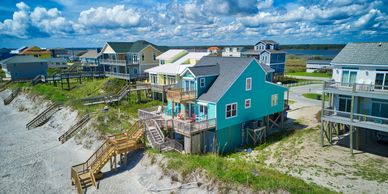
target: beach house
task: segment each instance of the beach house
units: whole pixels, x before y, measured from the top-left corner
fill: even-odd
[[[13,81],[22,80],[30,80],[34,78],[39,75],[46,76],[47,76],[48,65],[46,60],[40,59],[36,57],[30,56],[26,56],[18,55],[3,60],[1,61],[0,62],[2,69],[5,73],[6,77],[7,78]]]
[[[149,76],[143,72],[147,69],[157,66],[160,63],[156,57],[168,49],[165,47],[158,46],[143,40],[139,40],[134,42],[107,42],[101,50],[99,58],[99,62],[103,67],[106,76],[111,77],[128,80],[145,79]]]
[[[103,69],[99,62],[99,58],[98,60],[99,54],[100,49],[92,49],[94,50],[89,50],[79,57],[82,66],[84,71],[102,71]]]
[[[241,58],[205,56],[194,66],[186,68],[180,75],[182,78],[178,84],[178,88],[168,89],[167,94],[168,104],[161,110],[153,109],[139,110],[139,118],[144,121],[157,118],[158,121],[163,120],[165,124],[154,122],[146,122],[146,128],[151,130],[163,128],[169,128],[174,132],[170,135],[175,141],[182,145],[184,150],[189,153],[196,153],[215,152],[224,153],[235,150],[243,145],[259,142],[267,132],[269,120],[276,115],[283,115],[285,109],[284,94],[287,89],[271,82],[269,74],[274,71],[267,66],[259,63],[255,58]]]
[[[339,136],[339,141],[344,138],[349,138],[349,146],[353,154],[354,143],[357,149],[369,142],[386,138],[388,137],[388,43],[371,42],[373,43],[350,43],[346,45],[336,57],[332,60],[331,64],[333,68],[332,80],[324,82],[323,90],[322,113],[321,118],[322,122],[321,127],[321,143],[324,144],[325,136],[331,144],[333,141],[333,137]],[[338,134],[345,134],[343,137]]]
[[[30,46],[28,47],[23,47],[17,50],[16,50],[18,55],[28,55],[42,59],[52,58],[52,52],[50,50],[39,48],[41,47],[35,46]]]
[[[171,49],[156,57],[159,61],[159,66],[155,67],[145,70],[146,73],[149,73],[149,78],[151,85],[151,89],[154,95],[154,99],[158,99],[163,101],[166,99],[165,96],[167,89],[175,86],[181,79],[180,75],[187,67],[191,67],[195,65],[203,56],[209,55],[209,52],[189,52],[185,50],[181,49]]]

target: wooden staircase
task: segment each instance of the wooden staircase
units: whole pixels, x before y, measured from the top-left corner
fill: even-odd
[[[96,186],[96,181],[102,178],[101,170],[109,161],[111,169],[117,168],[117,156],[120,156],[121,164],[123,163],[123,160],[127,160],[126,156],[130,152],[134,151],[142,147],[144,147],[144,143],[139,143],[139,141],[143,135],[144,131],[140,124],[137,121],[128,131],[130,133],[121,133],[109,136],[99,149],[98,148],[89,159],[84,163],[76,165],[71,168],[71,179],[76,188],[78,193],[81,194],[83,193],[83,189],[90,186]]]
[[[50,106],[45,110],[28,123],[27,122],[26,127],[29,131],[29,129],[38,127],[46,123],[51,117],[53,115],[58,111],[60,110],[61,106],[60,104],[56,103]]]
[[[165,138],[163,133],[160,128],[157,122],[153,119],[150,119],[145,121],[145,126],[146,136],[148,140],[151,144],[152,148],[156,149],[161,150],[161,145],[165,142]]]
[[[43,82],[43,81],[45,77],[46,76],[40,75],[36,76],[31,82],[32,87],[33,86],[41,82]]]
[[[62,142],[60,143],[64,143],[71,138],[81,129],[85,126],[86,123],[90,120],[90,116],[88,114],[86,115],[85,115],[74,125],[62,135],[57,139],[60,141]]]
[[[124,85],[116,95],[108,96],[102,96],[89,98],[81,99],[86,102],[83,104],[86,106],[98,104],[107,103],[111,103],[120,101],[130,92],[131,88],[131,86],[129,85]]]
[[[5,105],[6,105],[10,104],[13,100],[19,93],[21,90],[22,89],[18,88],[14,90],[13,90],[11,94],[6,98],[3,100],[4,104]]]
[[[0,92],[4,91],[11,82],[12,81],[7,81],[5,82],[1,82],[0,88]]]

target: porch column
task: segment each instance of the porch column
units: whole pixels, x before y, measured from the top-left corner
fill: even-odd
[[[321,114],[321,124],[320,137],[320,141],[322,148],[324,145],[324,120],[323,122],[322,118],[324,114],[325,102],[325,92],[323,92],[322,95],[323,95],[322,99]]]
[[[351,121],[350,128],[350,146],[349,144],[351,153],[353,156],[353,131],[354,127],[353,127],[354,111],[354,102],[355,98],[354,95],[352,95],[351,100],[351,106],[350,121]],[[355,90],[355,86],[357,85],[353,84],[353,93]]]

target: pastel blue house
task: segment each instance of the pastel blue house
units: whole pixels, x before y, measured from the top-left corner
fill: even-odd
[[[256,129],[267,129],[266,122],[269,116],[283,113],[284,109],[284,94],[287,89],[279,85],[272,83],[269,76],[274,70],[252,58],[214,57],[207,56],[202,58],[195,66],[187,68],[181,75],[182,79],[175,89],[171,89],[167,93],[168,104],[164,109],[164,117],[167,122],[172,122],[173,136],[176,140],[184,145],[185,151],[190,153],[211,152],[225,153],[256,141],[250,133]]]
[[[324,144],[324,138],[325,136],[330,144],[336,141],[341,141],[344,137],[349,137],[349,146],[352,152],[355,143],[355,149],[360,149],[366,144],[372,140],[377,140],[388,139],[388,43],[348,43],[342,50],[332,61],[333,73],[332,80],[324,83],[323,92],[329,96],[329,102],[323,101],[322,108],[321,143]],[[334,135],[338,131],[345,135],[341,137]]]
[[[46,60],[39,59],[39,58],[27,55],[28,56],[18,55],[6,59],[1,61],[0,62],[2,69],[5,73],[6,77],[7,78],[13,81],[18,80],[29,80],[34,78],[39,75],[47,76],[48,66],[48,64]]]

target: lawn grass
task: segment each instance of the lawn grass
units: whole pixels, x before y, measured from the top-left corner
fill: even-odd
[[[322,94],[312,93],[303,93],[305,94],[301,94],[306,98],[317,100],[322,100]],[[326,101],[328,100],[328,96],[327,95],[325,99]]]
[[[104,134],[110,134],[120,132],[128,128],[137,116],[137,112],[139,108],[144,108],[161,105],[161,101],[153,101],[149,99],[143,94],[141,103],[137,103],[137,97],[135,93],[131,93],[129,98],[123,100],[116,104],[110,104],[108,112],[102,112],[105,104],[101,104],[89,106],[84,106],[82,101],[79,99],[105,95],[115,95],[121,88],[125,84],[124,80],[110,78],[105,79],[84,80],[81,84],[73,80],[72,86],[76,87],[71,90],[62,90],[61,85],[55,86],[51,84],[39,84],[32,86],[28,83],[16,83],[11,86],[14,87],[20,87],[31,94],[41,96],[45,99],[54,102],[63,103],[73,109],[78,111],[79,114],[83,114],[90,113],[97,122],[94,123],[95,128]]]
[[[293,73],[286,73],[287,76],[301,76],[316,77],[330,78],[331,76],[330,74],[326,73],[320,73],[316,72],[312,73],[304,72],[295,72]]]
[[[197,169],[204,169],[210,176],[227,183],[235,183],[249,187],[255,191],[259,191],[274,192],[283,190],[292,193],[333,193],[332,191],[314,184],[309,184],[300,179],[276,171],[256,162],[244,160],[237,154],[226,156],[219,156],[214,154],[202,155],[184,155],[173,152],[167,152],[162,154],[169,159],[168,161],[167,168],[177,170],[182,173],[183,176],[186,176]]]

